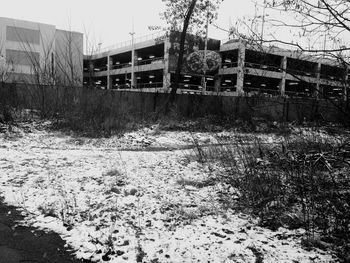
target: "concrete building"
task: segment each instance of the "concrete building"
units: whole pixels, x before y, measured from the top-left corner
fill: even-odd
[[[49,84],[80,85],[92,86],[104,89],[141,89],[167,91],[174,79],[179,46],[180,33],[172,32],[168,34],[160,33],[144,37],[137,38],[133,41],[127,41],[94,53],[83,55],[83,33],[60,30],[52,25],[0,17],[0,73],[1,81]],[[207,56],[211,56],[211,61],[207,62],[206,72],[202,72],[204,40],[198,37],[188,35],[186,40],[184,65],[180,80],[180,92],[215,93],[219,92],[225,95],[246,95],[251,96],[255,94],[289,96],[323,96],[335,99],[346,99],[348,95],[348,71],[332,60],[321,59],[298,52],[283,49],[276,47],[264,47],[249,44],[242,40],[232,40],[224,42],[209,38]]]
[[[148,89],[162,89],[167,90],[173,80],[176,67],[176,62],[178,54],[180,33],[176,32],[172,32],[167,36],[161,33],[135,39],[133,47],[131,41],[125,42],[97,53],[84,56],[84,84],[96,86],[105,89],[123,89],[127,88]],[[202,75],[200,72],[195,72],[189,68],[186,59],[182,70],[182,74],[180,86],[183,90],[197,90],[200,88]],[[204,40],[194,36],[188,36],[185,46],[185,55],[187,57],[199,50],[204,49]],[[220,45],[220,40],[209,39],[208,44],[208,50],[214,50],[219,51]],[[214,72],[207,72],[207,83],[209,90],[214,88]],[[132,55],[134,53],[134,67],[132,67],[133,62]]]
[[[40,23],[0,17],[0,61],[2,57],[1,70],[2,80],[6,82],[33,83],[48,84],[53,83],[65,85],[82,85],[83,77],[83,33],[60,30],[51,25]]]
[[[270,96],[274,95],[307,97],[316,96],[340,99],[341,97],[346,98],[347,94],[347,71],[334,61],[326,59],[320,59],[297,52],[274,47],[263,47],[256,45],[251,45],[241,40],[232,40],[222,43],[218,40],[209,39],[208,50],[216,51],[220,56],[220,66],[205,75],[206,87],[205,93],[218,92],[224,95],[251,95],[259,94]],[[179,34],[172,33],[168,36],[160,33],[156,35],[152,35],[135,40],[134,45],[129,41],[120,44],[92,54],[84,56],[84,84],[104,89],[128,89],[167,90],[173,80],[176,62],[176,54],[179,43]],[[203,92],[203,73],[195,72],[187,67],[185,58],[185,66],[182,72],[180,83],[181,92]],[[204,41],[193,37],[186,42],[186,54],[187,58],[198,49],[204,50]],[[134,53],[134,67],[132,67],[132,53]],[[132,82],[135,87],[130,87]]]
[[[232,40],[225,43],[220,46],[220,53],[222,57],[222,66],[219,70],[218,74],[221,79],[221,90],[234,91],[238,94],[258,94],[306,97],[318,96],[319,97],[326,97],[334,99],[346,98],[348,83],[347,69],[341,66],[337,61],[318,57],[313,54],[309,55],[301,52],[282,49],[274,46],[268,47],[248,44],[244,41],[236,40]]]

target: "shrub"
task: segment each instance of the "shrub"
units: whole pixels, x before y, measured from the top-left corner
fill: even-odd
[[[304,227],[310,235],[317,231],[322,233],[324,237],[332,237],[333,241],[349,243],[350,239],[350,140],[336,140],[330,137],[307,135],[295,137],[284,137],[283,143],[268,144],[256,139],[248,142],[236,139],[232,142],[222,141],[219,145],[208,149],[197,144],[196,155],[199,161],[216,164],[225,169],[225,173],[218,173],[214,179],[230,185],[238,189],[241,194],[237,204],[235,196],[232,203],[242,208],[248,209],[254,214],[260,217],[262,225],[275,229],[281,226],[286,226],[292,228]]]

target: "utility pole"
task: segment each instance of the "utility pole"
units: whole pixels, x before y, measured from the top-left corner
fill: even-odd
[[[135,55],[134,38],[135,33],[134,30],[134,20],[132,17],[132,32],[129,33],[131,36],[132,37],[131,42],[132,46],[131,61],[132,65],[130,66],[132,66],[131,73],[131,88],[135,87],[134,86],[134,73],[135,59]]]
[[[323,49],[323,57],[327,56],[326,55],[326,51],[325,53],[327,46],[327,39],[329,31],[329,25],[331,21],[331,14],[329,14],[328,17],[328,21],[324,24],[325,30],[324,34]],[[325,8],[325,6],[323,2],[324,1],[318,1],[318,7],[321,8]]]
[[[329,33],[329,25],[325,24],[324,42],[323,45],[323,57],[327,56],[326,55],[327,42],[327,38]],[[330,24],[331,16],[329,13],[328,20],[328,24]]]
[[[266,0],[264,0],[263,7],[262,23],[261,34],[261,44],[263,44],[264,30],[265,18],[266,4]]]
[[[207,58],[208,40],[208,36],[209,18],[209,1],[207,0],[206,3],[207,13],[206,30],[205,40],[204,55],[204,59],[203,57],[204,62],[203,75],[202,79],[203,87],[203,91],[207,91],[206,74],[208,68],[207,67]]]

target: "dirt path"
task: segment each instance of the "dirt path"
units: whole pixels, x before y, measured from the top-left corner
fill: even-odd
[[[66,242],[62,240],[60,236],[54,232],[46,233],[45,232],[31,227],[19,226],[16,222],[23,219],[23,217],[15,207],[11,206],[5,206],[0,199],[0,263],[18,263],[23,262],[48,263],[46,262],[56,263],[90,262],[88,261],[83,261],[75,259],[67,250],[65,247]]]

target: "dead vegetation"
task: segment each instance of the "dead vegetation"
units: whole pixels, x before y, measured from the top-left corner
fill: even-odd
[[[219,144],[212,147],[205,147],[196,143],[195,155],[198,161],[212,166],[212,170],[223,168],[223,172],[213,172],[213,179],[222,182],[233,187],[239,191],[238,196],[223,192],[223,202],[230,207],[249,212],[259,217],[261,226],[276,230],[280,227],[286,227],[290,229],[303,228],[308,232],[302,243],[307,247],[317,247],[325,249],[332,247],[336,248],[341,258],[349,258],[350,237],[350,141],[347,133],[340,134],[329,128],[322,132],[318,129],[304,129],[296,134],[283,135],[279,141],[266,142],[256,134],[249,138],[245,137],[227,138],[218,135]]]

